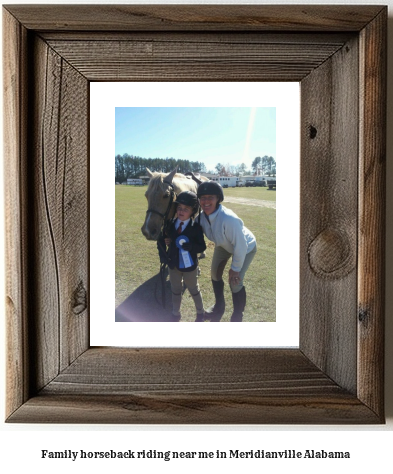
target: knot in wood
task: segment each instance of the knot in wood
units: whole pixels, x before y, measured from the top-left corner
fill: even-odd
[[[317,134],[317,130],[314,126],[310,125],[309,129],[310,135],[310,139],[312,139],[316,138]]]
[[[343,277],[350,273],[355,268],[355,253],[352,248],[350,240],[345,232],[337,229],[328,228],[319,233],[315,239],[311,243],[308,248],[309,264],[314,273],[320,277],[332,279],[338,279]]]
[[[370,317],[370,312],[367,308],[361,307],[359,307],[358,314],[358,319],[361,324],[365,327],[367,327],[367,324]]]
[[[82,282],[83,281],[81,281],[74,292],[73,297],[73,313],[77,315],[81,313],[86,309],[87,305],[87,293]]]

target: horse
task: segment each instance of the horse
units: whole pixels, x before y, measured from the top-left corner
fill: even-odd
[[[145,196],[148,202],[148,208],[143,226],[141,230],[147,240],[158,240],[162,228],[165,222],[173,218],[175,214],[176,208],[175,203],[177,195],[184,191],[188,190],[197,193],[198,183],[208,179],[202,176],[199,180],[177,172],[177,168],[167,174],[166,173],[152,172],[146,167],[146,171],[150,179],[148,187]]]

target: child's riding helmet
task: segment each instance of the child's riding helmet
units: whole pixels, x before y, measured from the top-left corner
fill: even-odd
[[[194,192],[190,191],[182,191],[176,198],[175,204],[182,204],[187,206],[192,207],[194,214],[198,209],[199,204],[197,196]]]

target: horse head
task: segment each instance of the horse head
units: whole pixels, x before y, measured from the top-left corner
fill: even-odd
[[[174,187],[172,182],[178,168],[176,168],[168,174],[152,172],[146,167],[147,174],[150,176],[150,181],[145,195],[148,202],[148,208],[143,226],[142,225],[141,231],[147,240],[157,240],[159,236],[164,220],[170,219],[174,216],[175,208],[173,202],[176,198]]]

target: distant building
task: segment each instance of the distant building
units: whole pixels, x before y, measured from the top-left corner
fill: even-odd
[[[148,176],[139,176],[139,180],[140,178],[143,182],[143,184],[148,184],[150,179],[150,177]]]
[[[246,182],[249,181],[260,181],[268,179],[268,177],[264,175],[257,175],[259,176],[251,175],[245,175],[241,177],[242,180]]]
[[[144,184],[142,179],[140,178],[128,178],[127,180],[127,184],[129,185],[140,186]]]
[[[202,172],[201,174],[200,172],[200,175],[205,177],[209,179],[209,180],[213,180],[212,179],[217,177],[218,176],[217,174],[207,173]]]

